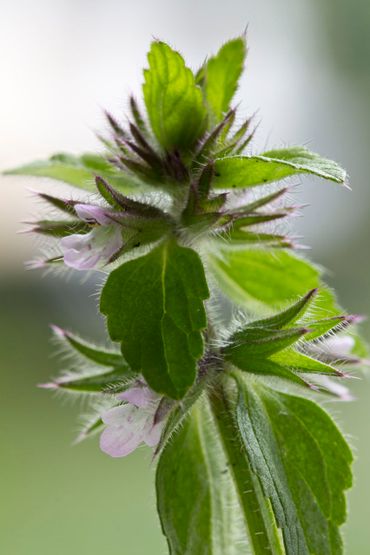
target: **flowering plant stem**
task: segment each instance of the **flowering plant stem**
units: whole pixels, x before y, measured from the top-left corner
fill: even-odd
[[[144,110],[132,96],[130,100],[130,117],[125,123],[106,113],[110,137],[100,137],[105,152],[77,157],[66,153],[7,172],[58,179],[74,186],[73,195],[62,198],[46,192],[37,194],[49,207],[48,216],[33,223],[30,230],[45,237],[51,253],[29,264],[33,268],[65,266],[78,271],[94,270],[105,274],[98,311],[106,318],[109,346],[97,346],[58,326],[51,327],[56,339],[72,361],[72,368],[42,387],[86,398],[92,406],[78,437],[80,441],[99,432],[101,450],[113,457],[127,456],[142,443],[153,449],[156,466],[157,508],[170,555],[242,555],[248,550],[257,555],[342,555],[343,549],[340,528],[346,518],[345,491],[352,486],[352,452],[331,417],[319,404],[324,399],[347,401],[352,397],[343,382],[366,361],[366,349],[357,331],[360,316],[344,314],[316,266],[294,252],[299,247],[286,222],[303,208],[290,202],[291,185],[281,182],[295,176],[315,176],[342,187],[347,184],[346,172],[336,163],[297,145],[258,153],[251,151],[255,130],[250,117],[238,122],[237,110],[231,105],[246,58],[246,40],[244,35],[227,42],[194,73],[179,53],[161,41],[152,42],[143,84]]]
[[[264,497],[258,478],[251,468],[249,463],[241,454],[244,448],[242,443],[237,425],[233,416],[231,406],[235,401],[226,386],[219,385],[210,395],[210,401],[214,418],[224,447],[239,500],[244,516],[246,529],[249,540],[249,544],[252,548],[255,555],[264,555],[268,553],[275,555],[284,555],[284,551],[271,507]]]

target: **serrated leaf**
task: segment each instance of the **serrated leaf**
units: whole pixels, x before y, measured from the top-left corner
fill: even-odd
[[[247,458],[254,472],[259,479],[265,496],[270,500],[277,523],[283,534],[286,555],[340,555],[342,551],[342,544],[338,528],[344,521],[346,515],[344,491],[351,486],[351,469],[352,455],[343,437],[327,413],[316,404],[309,400],[277,392],[250,380],[246,383],[239,382],[239,400],[236,414],[237,422]]]
[[[221,158],[215,161],[215,170],[214,187],[223,189],[252,187],[280,180],[298,174],[310,174],[342,184],[346,183],[346,173],[336,162],[323,158],[319,155],[311,152],[303,147],[292,147],[284,149],[269,151],[257,156],[233,156]]]
[[[158,509],[163,532],[166,537],[171,555],[241,555],[245,553],[245,547],[240,541],[243,537],[236,494],[231,480],[225,455],[207,407],[205,403],[197,403],[178,431],[164,449],[158,464],[156,480]]]
[[[244,37],[240,37],[229,41],[223,45],[215,56],[210,58],[204,68],[204,77],[203,86],[206,100],[213,117],[216,122],[221,121],[222,117],[229,109],[231,101],[236,91],[239,79],[243,70],[244,62],[246,54],[246,46]]]
[[[203,342],[201,332],[206,326],[206,317],[203,302],[209,295],[203,267],[199,256],[191,249],[182,247],[171,240],[162,244],[146,255],[126,263],[111,273],[103,290],[101,300],[101,312],[107,316],[108,330],[113,341],[121,341],[123,356],[134,371],[141,371],[151,388],[176,400],[182,397],[193,383],[196,375],[196,363],[203,353]]]
[[[315,314],[316,318],[330,316],[338,312],[334,297],[330,291],[325,289],[321,283],[319,270],[311,264],[291,252],[280,250],[272,252],[267,250],[249,248],[236,250],[228,249],[223,249],[218,256],[214,254],[209,256],[209,269],[212,270],[222,290],[234,301],[252,311],[263,314],[287,303],[298,297],[306,294],[308,290],[322,286],[320,292],[315,301]]]
[[[190,69],[186,67],[183,58],[178,52],[173,50],[165,43],[157,41],[152,43],[148,56],[149,69],[144,71],[145,82],[143,86],[144,98],[152,129],[161,146],[167,150],[188,150],[202,134],[205,128],[206,110],[204,106],[201,89],[196,85],[194,76]]]
[[[93,154],[85,154],[78,157],[69,154],[61,153],[53,156],[47,160],[30,163],[4,172],[5,175],[20,175],[40,177],[46,177],[67,183],[76,187],[92,191],[95,190],[94,176],[97,174],[109,180],[111,185],[122,191],[131,192],[138,189],[139,184],[131,176],[115,170],[103,157]]]

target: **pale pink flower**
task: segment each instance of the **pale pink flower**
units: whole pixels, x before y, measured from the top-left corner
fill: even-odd
[[[123,457],[134,451],[142,442],[153,448],[158,444],[165,421],[163,417],[158,419],[156,418],[162,397],[154,392],[145,384],[138,381],[135,385],[117,396],[118,399],[126,402],[126,404],[115,407],[102,414],[102,420],[107,425],[100,438],[100,446],[103,451],[113,457]]]
[[[76,204],[74,208],[78,216],[83,220],[89,223],[95,223],[96,225],[88,234],[74,234],[61,238],[61,246],[64,257],[64,261],[66,265],[78,270],[83,270],[97,268],[103,266],[109,262],[112,258],[123,246],[122,229],[120,225],[112,219],[104,208],[99,206],[84,204]]]
[[[347,387],[341,383],[337,382],[338,378],[335,381],[326,375],[315,375],[315,383],[321,386],[325,389],[331,393],[341,401],[345,401],[346,402],[354,400],[354,397]]]
[[[335,335],[324,340],[323,348],[325,351],[339,355],[343,355],[343,356],[351,354],[351,352],[355,344],[355,341],[353,337],[348,335]]]
[[[325,339],[323,343],[320,346],[318,352],[322,355],[326,354],[334,358],[332,359],[350,356],[352,350],[355,344],[354,337],[347,335],[334,335]],[[346,386],[338,382],[338,379],[335,380],[326,375],[317,375],[315,378],[316,383],[325,388],[335,396],[342,401],[350,401],[354,400],[354,397]]]

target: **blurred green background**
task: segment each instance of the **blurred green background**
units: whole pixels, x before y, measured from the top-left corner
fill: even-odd
[[[246,75],[238,93],[247,114],[258,110],[262,123],[254,147],[300,143],[341,162],[349,171],[353,193],[315,180],[303,179],[296,200],[311,203],[300,220],[294,222],[297,233],[302,233],[314,259],[329,269],[327,280],[337,288],[342,303],[348,311],[370,314],[369,208],[370,202],[370,3],[366,0],[268,1],[256,3],[249,0],[132,1],[52,0],[1,0],[0,41],[0,74],[2,78],[0,110],[1,132],[0,167],[7,168],[63,150],[78,152],[97,147],[93,131],[103,127],[102,107],[107,107],[117,114],[125,112],[127,93],[139,93],[146,51],[152,36],[165,39],[182,51],[194,68],[223,41],[241,32],[247,24],[250,49]],[[100,452],[95,440],[72,447],[78,414],[83,408],[36,388],[36,384],[45,381],[62,366],[53,353],[48,325],[51,321],[97,339],[102,335],[102,322],[96,320],[96,290],[102,276],[81,281],[80,276],[58,277],[23,271],[23,262],[36,254],[38,246],[31,238],[16,234],[22,220],[39,213],[40,207],[25,188],[58,187],[50,182],[16,178],[1,178],[0,227],[0,363],[1,367],[0,552],[6,555],[139,555],[167,553],[154,510],[153,470],[149,451],[143,449],[126,459],[114,461]],[[330,404],[356,452],[356,484],[350,494],[350,516],[345,531],[348,555],[368,555],[370,542],[368,518],[370,447],[369,442],[370,388],[367,376],[353,383],[357,401],[346,405]],[[369,339],[370,327],[364,324],[364,334]]]

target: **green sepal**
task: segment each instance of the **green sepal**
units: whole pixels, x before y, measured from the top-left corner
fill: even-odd
[[[318,387],[309,382],[294,369],[279,363],[269,358],[257,357],[250,359],[243,357],[239,357],[234,365],[237,369],[249,374],[265,377],[271,377],[278,378],[290,383],[317,391],[320,389]]]
[[[307,325],[310,327],[310,331],[305,338],[306,341],[311,341],[325,335],[332,330],[340,329],[341,327],[345,326],[348,321],[349,316],[339,315],[328,318],[323,318],[319,320],[309,321]]]
[[[335,376],[342,376],[341,372],[335,368],[321,361],[311,357],[303,353],[291,349],[287,349],[274,353],[269,359],[274,362],[299,372],[319,374]]]
[[[62,221],[56,220],[40,220],[35,222],[34,223],[32,229],[33,232],[48,236],[54,237],[58,238],[68,236],[72,234],[83,234],[88,233],[92,228],[85,222],[77,220],[66,220]]]
[[[42,192],[37,192],[37,196],[44,200],[52,206],[57,209],[70,215],[75,215],[74,205],[76,204],[76,201],[68,200],[64,199]]]
[[[237,228],[231,227],[231,230],[221,231],[217,233],[216,241],[221,242],[223,247],[227,243],[229,248],[237,247],[235,248],[250,246],[260,246],[260,245],[272,248],[291,248],[293,244],[289,237],[283,235],[255,232]]]
[[[286,194],[289,189],[285,187],[277,190],[272,193],[263,196],[253,201],[241,206],[236,209],[238,213],[247,213],[254,212],[255,210],[265,206],[275,201]]]
[[[75,445],[85,440],[95,436],[99,432],[103,431],[105,425],[100,415],[101,411],[98,411],[94,411],[93,414],[85,416],[83,420],[82,426],[80,426],[80,430],[78,435],[75,441]]]
[[[305,296],[301,297],[298,301],[281,312],[274,315],[268,318],[253,321],[248,324],[248,328],[255,328],[281,329],[293,324],[304,315],[309,308],[318,290],[317,287],[308,292]],[[307,330],[307,334],[311,336],[311,329]]]
[[[121,353],[111,350],[98,347],[95,345],[79,338],[76,335],[57,326],[53,325],[52,329],[58,341],[62,341],[64,343],[74,351],[86,359],[93,362],[98,365],[112,367],[117,367],[121,368],[126,366],[128,369],[128,366]]]
[[[193,406],[198,400],[207,388],[211,387],[217,376],[217,371],[208,364],[207,372],[199,373],[196,381],[185,395],[180,401],[173,403],[167,417],[165,426],[158,444],[155,450],[155,455],[158,456],[177,431],[186,417],[188,416]]]
[[[239,367],[239,360],[249,359],[253,361],[254,358],[266,358],[277,352],[282,350],[295,343],[309,331],[305,328],[293,328],[282,330],[273,330],[261,327],[248,327],[237,332],[230,337],[228,346],[223,349],[223,353],[227,360]]]
[[[122,366],[103,371],[94,369],[88,371],[76,372],[75,377],[71,371],[68,376],[57,379],[54,381],[40,386],[46,389],[55,389],[82,394],[99,394],[113,390],[116,386],[123,386],[128,380],[132,380],[136,374],[130,370],[126,364]]]

